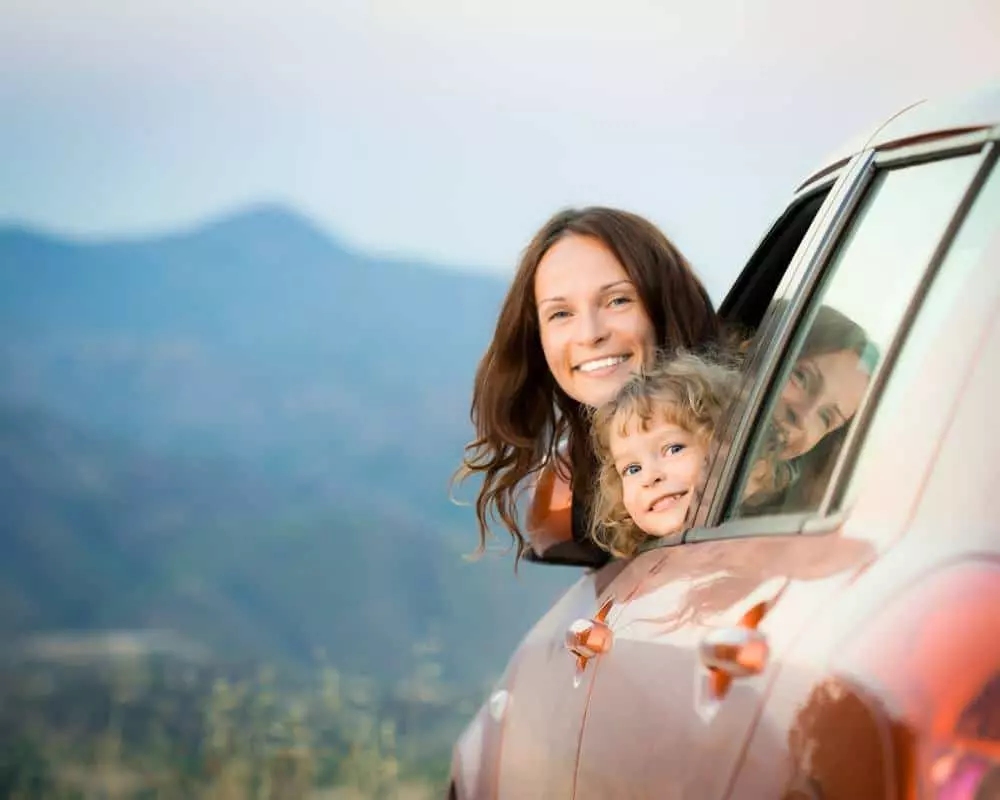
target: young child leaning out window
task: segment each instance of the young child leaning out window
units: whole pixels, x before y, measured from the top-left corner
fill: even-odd
[[[592,421],[592,432],[599,463],[599,488],[593,509],[591,535],[597,543],[617,557],[632,557],[649,538],[678,537],[688,526],[688,514],[707,467],[710,443],[723,414],[736,394],[738,374],[734,368],[683,353],[661,360],[650,371],[634,376],[612,399],[596,411]]]

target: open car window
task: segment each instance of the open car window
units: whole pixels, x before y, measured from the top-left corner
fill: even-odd
[[[757,330],[781,284],[790,282],[789,267],[805,240],[831,190],[831,186],[827,185],[801,198],[791,205],[772,226],[736,280],[719,309],[719,314],[730,327],[749,334]]]
[[[846,438],[872,390],[879,369],[933,256],[982,161],[979,153],[880,170],[875,175],[862,202],[813,291],[778,366],[754,424],[721,521],[774,515],[812,513],[819,509]]]

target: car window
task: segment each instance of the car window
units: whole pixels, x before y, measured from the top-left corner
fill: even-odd
[[[995,165],[977,195],[934,277],[933,283],[906,337],[906,342],[892,369],[892,374],[881,393],[877,413],[872,421],[849,482],[840,482],[838,489],[850,503],[871,461],[876,459],[883,427],[888,428],[901,423],[911,430],[920,430],[922,440],[933,442],[938,439],[927,426],[927,418],[907,418],[905,410],[916,383],[918,374],[926,368],[934,346],[947,334],[949,341],[967,341],[960,352],[951,347],[947,367],[958,369],[960,363],[968,364],[975,358],[979,346],[973,342],[969,331],[945,327],[954,319],[956,307],[960,304],[981,265],[982,259],[997,235],[997,221],[1000,217],[1000,168]],[[974,321],[976,313],[965,304],[960,318],[964,321]],[[831,509],[835,510],[845,503],[840,496],[833,498]],[[979,291],[988,292],[983,302],[989,302],[990,287],[978,283]],[[920,396],[927,402],[927,390],[924,386]],[[949,378],[941,391],[948,391]],[[915,463],[921,463],[922,459],[914,458]]]
[[[770,303],[832,188],[832,184],[794,202],[770,229],[736,280],[719,309],[720,316],[733,328],[749,334],[757,329]]]
[[[976,154],[884,170],[875,176],[865,199],[828,266],[803,315],[755,426],[725,517],[736,518],[817,510],[846,436],[873,382],[874,376],[937,247],[982,159]]]

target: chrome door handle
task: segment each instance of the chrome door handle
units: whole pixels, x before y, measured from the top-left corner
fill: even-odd
[[[564,643],[566,648],[576,659],[576,668],[574,678],[574,687],[578,687],[589,660],[610,650],[613,643],[613,631],[605,621],[614,601],[613,598],[608,598],[592,619],[579,619],[572,623],[567,630]]]
[[[699,652],[702,663],[711,670],[719,671],[732,678],[749,676],[761,673],[766,666],[769,655],[769,649],[766,638],[763,633],[753,628],[740,626],[713,630],[706,635],[699,647]]]
[[[579,619],[568,628],[565,640],[566,647],[571,653],[579,658],[589,659],[607,652],[611,649],[613,641],[613,635],[609,626],[602,621],[595,619]]]

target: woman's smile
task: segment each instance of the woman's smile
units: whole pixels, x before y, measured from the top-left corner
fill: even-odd
[[[631,355],[627,354],[623,355],[611,356],[601,358],[596,358],[577,365],[574,369],[587,374],[603,376],[612,372],[615,368],[631,359]]]

